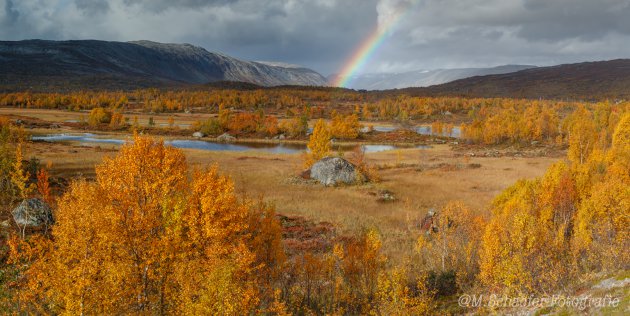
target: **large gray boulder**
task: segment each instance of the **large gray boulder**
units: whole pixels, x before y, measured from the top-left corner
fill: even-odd
[[[340,184],[353,184],[364,180],[364,176],[357,170],[353,164],[342,158],[336,157],[325,157],[312,165],[310,169],[310,178],[318,181],[322,184],[329,186]]]
[[[237,139],[235,137],[230,135],[231,134],[225,133],[217,137],[217,141],[222,142],[233,142]]]
[[[48,226],[52,225],[54,220],[53,217],[52,212],[48,204],[38,198],[24,199],[12,212],[13,217],[18,226],[23,227],[33,227]]]

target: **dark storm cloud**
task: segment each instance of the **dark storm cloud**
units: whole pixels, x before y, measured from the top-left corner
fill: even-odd
[[[528,0],[518,1],[496,0],[419,0],[389,40],[390,44],[383,48],[374,64],[374,70],[400,71],[410,67],[424,68],[488,66],[510,63],[547,65],[560,63],[630,57],[630,0]],[[379,13],[385,12],[390,3],[396,3],[402,0],[381,0]]]
[[[267,60],[301,64],[315,69],[326,75],[337,71],[378,22],[382,23],[404,11],[401,19],[364,69],[368,72],[457,67],[488,66],[511,63],[547,65],[568,62],[630,57],[630,0],[250,0],[19,0],[0,0],[0,40],[17,40],[27,38],[129,40],[145,39],[163,42],[190,43],[248,60]]]
[[[597,40],[608,33],[615,32],[626,35],[630,34],[630,25],[627,21],[630,14],[630,1],[611,1],[607,0],[589,1],[571,1],[567,0],[553,1],[529,0],[524,3],[525,14],[522,28],[518,34],[529,40],[547,40],[552,41],[570,38],[576,38],[589,41]]]
[[[89,15],[101,14],[106,13],[109,9],[109,5],[107,1],[97,0],[75,0],[75,4],[78,9],[84,12]]]
[[[4,8],[5,12],[6,21],[6,24],[11,25],[11,24],[16,22],[19,16],[19,12],[14,8],[13,1],[11,0],[6,0]]]
[[[151,12],[161,12],[168,9],[173,9],[190,8],[195,9],[213,6],[217,6],[236,3],[239,0],[124,0],[125,5],[135,5],[140,6],[143,10]]]

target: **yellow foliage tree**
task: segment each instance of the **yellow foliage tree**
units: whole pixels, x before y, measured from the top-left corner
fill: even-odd
[[[568,152],[568,159],[577,164],[581,164],[585,162],[593,149],[597,139],[597,135],[591,113],[585,107],[580,107],[573,113],[569,119],[568,136],[569,147]]]
[[[329,155],[331,151],[331,134],[329,129],[325,122],[321,119],[316,123],[312,134],[309,139],[307,147],[309,151],[306,155],[305,162],[305,167],[307,168],[317,161]]]
[[[444,273],[455,272],[458,285],[461,289],[472,285],[478,272],[478,250],[483,229],[485,224],[483,218],[474,215],[472,211],[461,202],[448,202],[437,214],[433,215],[431,229],[419,237],[416,249],[421,256],[427,268],[435,272]]]
[[[630,260],[627,250],[630,245],[630,153],[630,113],[622,114],[609,145],[603,141],[602,148],[593,148],[594,123],[585,109],[578,109],[568,121],[572,138],[568,155],[573,164],[559,162],[551,166],[542,178],[528,181],[519,181],[496,198],[493,204],[493,213],[482,237],[479,280],[491,290],[512,293],[549,293],[568,284],[577,273],[626,268]]]
[[[28,177],[25,173],[22,162],[22,145],[26,136],[24,130],[11,124],[7,118],[0,116],[0,214],[10,211],[17,199],[22,198],[29,194],[27,183]]]
[[[97,108],[92,109],[89,115],[88,120],[88,124],[92,126],[96,126],[100,124],[103,124],[110,123],[112,118],[112,112],[103,108],[99,107],[95,107]]]
[[[555,209],[546,207],[544,203],[538,203],[541,198],[541,180],[528,181],[522,180],[507,189],[495,199],[492,216],[482,236],[480,255],[480,268],[479,277],[480,281],[494,291],[516,294],[547,292],[567,281],[567,270],[562,267],[568,264],[564,255],[568,249],[563,241],[565,236],[564,226],[554,224]]]
[[[590,168],[584,169],[587,173],[583,177],[593,179],[589,182],[595,182],[587,196],[580,205],[575,218],[573,248],[575,261],[581,271],[617,268],[622,268],[630,262],[630,256],[626,250],[630,247],[630,113],[626,113],[620,120],[613,135],[611,148],[603,155],[589,161]],[[594,169],[603,171],[603,175],[590,171]]]
[[[249,201],[241,201],[235,196],[233,183],[226,177],[218,174],[216,168],[195,171],[189,181],[187,164],[181,151],[150,139],[136,136],[132,145],[123,146],[118,156],[106,160],[96,168],[96,181],[92,183],[81,181],[74,182],[59,202],[53,234],[52,251],[29,269],[32,292],[37,294],[30,304],[48,312],[76,314],[166,313],[185,314],[222,314],[229,315],[246,314],[254,311],[259,301],[258,282],[258,271],[266,265],[281,261],[280,250],[269,251],[269,247],[259,254],[252,246],[268,244],[277,246],[279,235],[265,232],[277,227],[271,213],[267,211],[268,220],[259,224],[256,232],[250,230],[250,216],[263,216],[261,212],[269,208],[254,208]]]
[[[22,142],[19,142],[15,149],[15,159],[13,163],[13,169],[11,173],[11,181],[16,191],[16,196],[22,199],[25,199],[29,196],[33,188],[27,183],[30,177],[30,173],[24,170],[23,161],[23,154],[22,150],[23,146]]]
[[[427,281],[426,275],[422,274],[416,277],[416,281],[413,288],[407,284],[407,276],[409,273],[406,268],[395,268],[389,273],[383,272],[379,275],[378,282],[378,290],[376,296],[377,303],[375,307],[379,314],[388,315],[431,315],[434,311],[435,305],[433,299],[434,293],[427,288]]]

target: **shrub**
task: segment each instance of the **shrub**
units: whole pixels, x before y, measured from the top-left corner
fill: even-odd
[[[300,117],[296,117],[292,119],[281,122],[279,126],[279,129],[286,134],[291,137],[297,137],[306,135],[308,131],[308,120],[306,116],[302,116]]]
[[[427,282],[428,288],[433,291],[436,295],[441,296],[447,296],[452,295],[456,293],[458,288],[456,280],[456,273],[453,271],[439,272],[431,271],[428,275]]]
[[[242,112],[244,113],[238,113],[234,115],[230,116],[227,126],[229,130],[238,133],[253,133],[257,131],[258,123],[258,116],[252,113],[248,113]]]
[[[218,119],[212,118],[204,122],[199,122],[197,123],[199,126],[198,130],[204,134],[211,135],[217,135],[223,133],[224,131]]]
[[[114,128],[123,126],[124,124],[125,126],[125,121],[123,115],[117,112],[114,112],[112,115],[109,125]]]
[[[263,124],[260,125],[258,131],[263,133],[269,136],[273,136],[278,134],[279,132],[279,127],[277,118],[274,116],[267,116],[269,117],[265,117]]]
[[[95,107],[97,108],[92,109],[88,118],[88,124],[92,126],[96,126],[100,124],[107,124],[111,122],[112,116],[112,112],[106,109],[99,107]]]
[[[335,111],[333,111],[332,116],[332,121],[330,129],[333,137],[343,139],[355,139],[358,137],[361,126],[360,127],[358,115],[354,114],[346,116],[339,114]]]

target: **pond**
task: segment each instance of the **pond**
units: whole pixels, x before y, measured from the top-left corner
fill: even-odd
[[[196,149],[212,151],[261,151],[270,153],[291,154],[298,153],[306,151],[306,144],[272,143],[247,142],[231,143],[224,143],[211,141],[197,140],[181,140],[175,139],[165,141],[165,144],[178,148],[189,149]],[[82,134],[55,134],[40,136],[33,136],[32,139],[36,141],[57,142],[73,142],[114,144],[119,145],[123,144],[128,140],[113,138],[103,135],[97,135],[89,133]],[[393,145],[362,145],[363,150],[367,153],[371,153],[398,149],[403,148],[419,148],[424,149],[429,148],[432,146],[423,145],[412,147],[401,147]],[[348,151],[353,150],[356,146],[336,146],[334,150]]]
[[[433,133],[431,125],[419,125],[421,126],[412,127],[418,134],[425,135],[443,136],[444,137],[461,138],[461,130],[459,126],[454,126],[449,134],[447,131],[441,134]],[[390,132],[404,127],[389,126],[375,125],[371,125],[372,129],[377,132]],[[367,132],[369,129],[369,127],[364,127],[361,132]]]
[[[445,132],[443,132],[440,136],[436,133],[434,134],[430,125],[422,125],[415,128],[415,129],[418,134],[425,135],[431,135],[448,137],[459,138],[461,137],[461,130],[459,126],[454,126],[450,132],[451,133]]]

